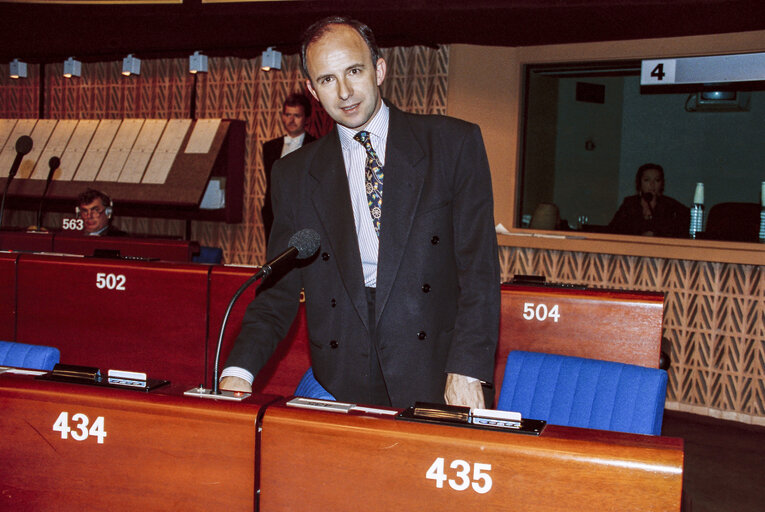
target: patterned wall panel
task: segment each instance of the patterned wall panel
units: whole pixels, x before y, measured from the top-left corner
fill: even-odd
[[[762,266],[730,264],[506,247],[501,247],[500,258],[503,280],[509,280],[516,274],[544,275],[549,282],[579,284],[600,288],[658,291],[665,293],[663,334],[669,343],[663,349],[670,354],[671,363],[666,407],[765,426],[765,279]]]
[[[27,64],[27,78],[13,79],[9,77],[9,63],[2,63],[0,67],[0,118],[33,118],[38,117],[40,88],[39,87],[39,65]]]

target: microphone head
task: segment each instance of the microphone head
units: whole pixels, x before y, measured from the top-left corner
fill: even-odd
[[[57,169],[60,165],[60,158],[56,156],[54,156],[49,159],[49,167],[52,171],[53,170]]]
[[[22,135],[17,139],[15,147],[18,154],[24,155],[30,152],[33,146],[33,140],[30,136],[26,135]]]
[[[306,228],[297,232],[290,238],[288,246],[296,248],[298,251],[297,259],[304,259],[310,257],[316,253],[320,245],[320,237],[318,233],[310,228]]]

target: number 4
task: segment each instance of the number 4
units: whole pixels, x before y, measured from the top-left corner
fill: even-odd
[[[662,81],[666,75],[664,71],[664,64],[662,63],[658,63],[653,69],[650,74],[651,76],[656,78],[657,80]]]
[[[438,457],[430,467],[426,473],[426,478],[435,480],[437,488],[443,488],[443,483],[448,479],[444,472],[444,458]]]
[[[65,411],[60,414],[56,420],[52,429],[53,431],[57,431],[61,433],[61,438],[66,440],[71,429],[68,424],[68,413]]]

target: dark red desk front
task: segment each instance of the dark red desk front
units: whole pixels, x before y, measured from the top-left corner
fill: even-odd
[[[683,441],[679,439],[549,426],[538,436],[404,421],[383,413],[399,411],[354,409],[345,414],[292,408],[281,402],[269,405],[275,397],[255,395],[240,403],[183,396],[177,386],[146,392],[34,380],[31,376],[0,374],[0,454],[0,510],[211,511],[252,511],[258,498],[261,512],[291,511],[496,511],[541,512],[570,510],[679,511],[683,468]]]
[[[256,419],[262,405],[275,397],[259,396],[242,403],[186,398],[175,388],[152,393],[34,380],[30,376],[0,374],[0,454],[0,510],[31,511],[53,510],[60,511],[170,511],[253,510],[256,463]]]
[[[16,322],[16,261],[19,255],[12,253],[0,252],[0,340],[5,341],[14,341],[16,338],[15,328]]]
[[[17,278],[16,341],[34,344],[51,345],[60,349],[62,363],[146,372],[152,377],[192,385],[202,384],[205,375],[207,332],[207,292],[209,267],[203,265],[107,260],[93,258],[21,254],[18,259]]]

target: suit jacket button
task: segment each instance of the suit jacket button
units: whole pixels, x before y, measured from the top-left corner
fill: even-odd
[[[430,289],[431,291],[431,287],[429,284],[425,283],[422,287],[422,291],[425,293],[429,293]]]
[[[324,261],[328,261],[330,258],[329,254],[327,252],[323,252],[321,256],[322,260]]]
[[[338,348],[339,343],[335,340],[331,340],[330,342],[330,346],[333,350],[334,349]]]
[[[431,239],[431,243],[432,245],[436,245],[438,244],[440,240],[438,236],[433,236]]]
[[[427,335],[426,332],[422,331],[421,331],[417,333],[417,336],[419,340],[425,340]]]
[[[330,304],[332,308],[336,307],[336,299],[332,298],[330,302]]]

